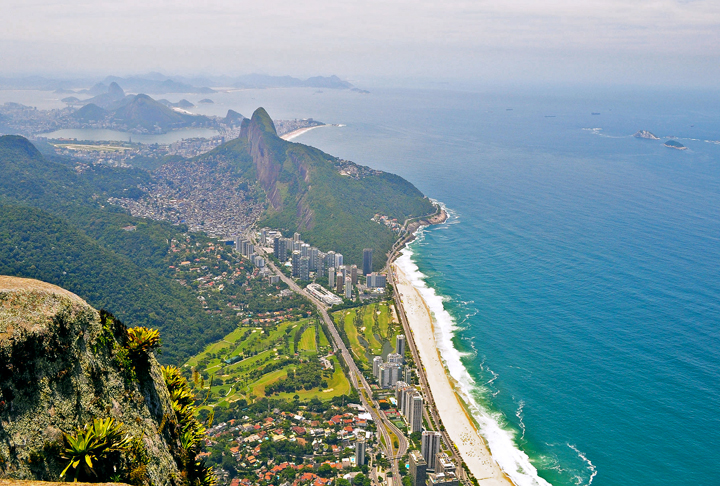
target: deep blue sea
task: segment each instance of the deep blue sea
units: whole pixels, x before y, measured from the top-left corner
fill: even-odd
[[[216,105],[199,108],[222,116],[229,107],[248,116],[256,106],[265,106],[273,118],[308,117],[346,126],[319,128],[294,139],[355,162],[402,175],[429,196],[445,204],[451,215],[449,223],[424,230],[406,253],[404,265],[427,285],[444,355],[462,363],[451,370],[465,385],[479,418],[496,422],[505,432],[489,437],[491,449],[519,484],[660,486],[720,484],[716,458],[720,440],[720,101],[718,93],[638,89],[495,89],[474,91],[373,89],[370,95],[330,90],[256,90],[212,95]],[[676,137],[689,150],[679,151],[662,146],[667,137]],[[633,139],[637,130],[650,130],[662,140]],[[527,457],[530,465],[518,472],[518,458]]]

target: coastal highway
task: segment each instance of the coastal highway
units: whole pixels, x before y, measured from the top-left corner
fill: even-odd
[[[390,460],[395,486],[401,486],[401,480],[399,472],[399,459],[407,452],[408,446],[407,438],[380,412],[379,404],[374,400],[371,387],[357,366],[353,358],[341,338],[332,319],[327,312],[327,307],[321,302],[308,293],[280,271],[270,260],[266,258],[266,264],[295,292],[305,297],[313,303],[322,317],[330,332],[335,350],[339,349],[348,368],[350,380],[354,387],[358,390],[360,398],[364,406],[372,416],[386,444],[386,457]],[[396,452],[388,428],[398,437],[398,449]],[[365,394],[374,404],[368,403]],[[256,250],[261,247],[256,246]]]
[[[405,331],[406,341],[415,362],[419,379],[426,401],[426,415],[428,411],[433,421],[440,430],[444,442],[451,451],[455,462],[459,466],[456,470],[459,478],[465,486],[471,486],[471,483],[462,465],[464,461],[444,427],[440,427],[442,423],[437,410],[432,392],[428,384],[427,377],[414,341],[413,335],[404,310],[402,300],[397,288],[395,274],[392,265],[388,265],[388,277],[393,289],[395,302],[398,307],[398,313]]]

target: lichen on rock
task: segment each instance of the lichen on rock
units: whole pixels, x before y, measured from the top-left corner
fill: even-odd
[[[167,417],[174,416],[169,394],[158,363],[152,351],[147,352],[140,362],[130,362],[127,354],[122,352],[127,333],[124,326],[109,314],[98,312],[77,296],[61,288],[35,280],[0,276],[0,477],[7,478],[57,481],[67,462],[62,460],[63,434],[71,434],[97,418],[113,418],[124,425],[129,435],[139,440],[146,454],[146,464],[123,464],[127,473],[134,467],[133,482],[139,484],[168,485],[183,483],[173,452],[178,446],[167,428],[160,430]]]

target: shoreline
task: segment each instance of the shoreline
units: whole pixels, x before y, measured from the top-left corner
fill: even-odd
[[[454,381],[444,366],[436,341],[432,314],[425,301],[396,262],[392,262],[394,278],[393,284],[401,300],[398,311],[404,314],[411,332],[411,336],[422,363],[416,363],[419,370],[421,365],[429,387],[427,391],[434,397],[455,396],[456,400],[433,400],[446,431],[470,471],[480,485],[495,486],[514,486],[514,484],[494,459],[485,440],[480,434],[476,425],[468,411],[467,406],[455,390]]]
[[[309,127],[301,128],[285,134],[280,137],[282,140],[289,141],[307,132],[316,128],[327,126],[326,123],[322,125],[317,125]]]

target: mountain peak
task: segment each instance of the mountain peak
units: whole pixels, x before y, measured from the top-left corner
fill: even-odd
[[[7,135],[3,136],[0,136],[0,150],[9,150],[15,152],[16,154],[34,158],[42,158],[41,154],[33,144],[27,138],[17,135]]]
[[[107,92],[114,95],[121,96],[125,96],[125,94],[123,90],[116,82],[112,82],[109,86]]]
[[[266,133],[272,133],[273,135],[277,135],[277,131],[271,118],[265,109],[261,107],[256,109],[251,118],[250,123],[256,126]]]

